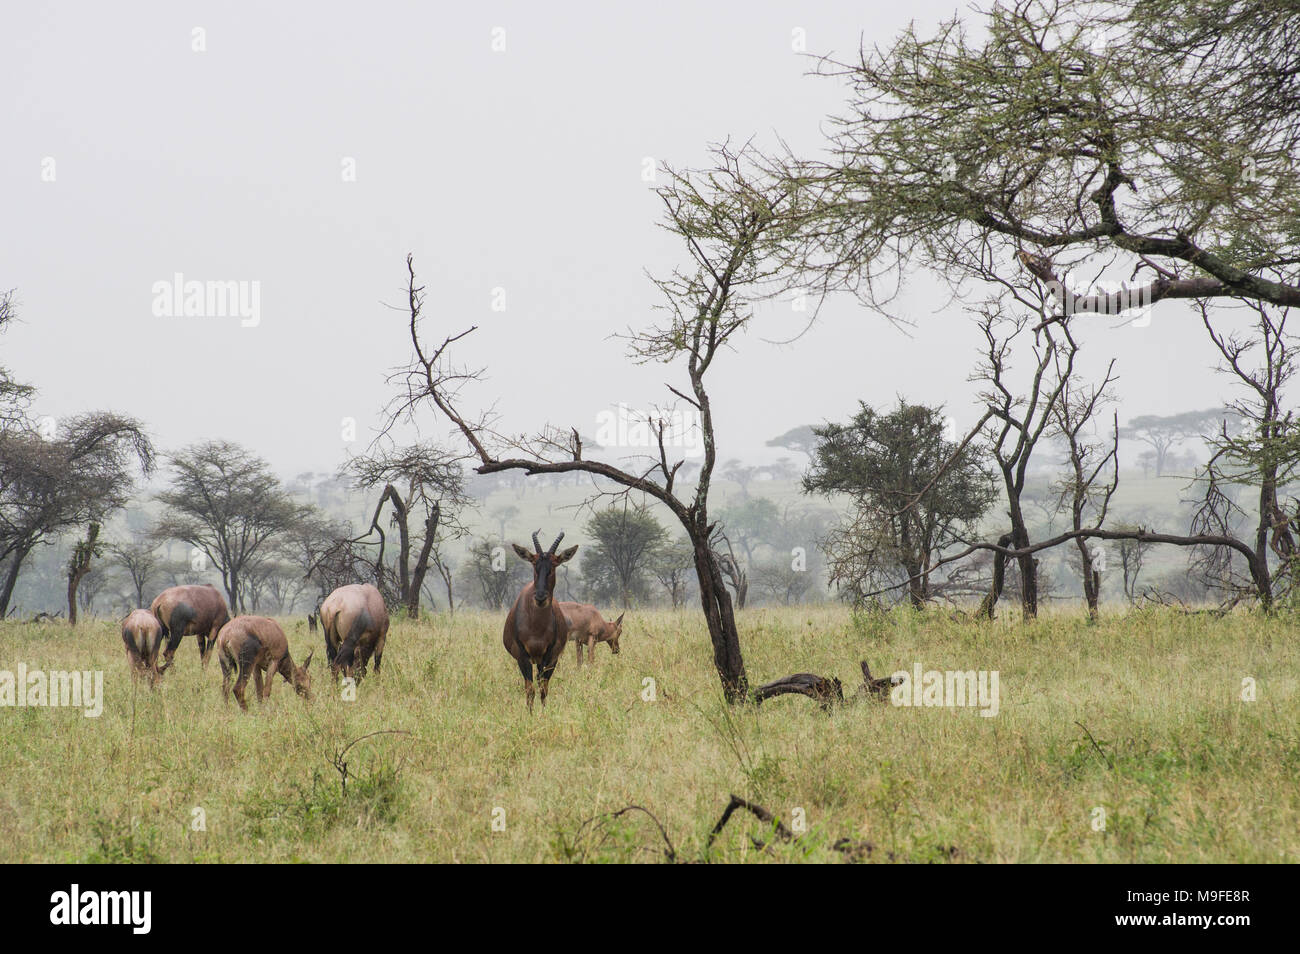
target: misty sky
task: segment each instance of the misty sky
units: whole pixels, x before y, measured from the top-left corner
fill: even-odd
[[[643,271],[663,271],[684,257],[658,225],[660,204],[641,174],[646,156],[681,167],[705,162],[707,143],[729,137],[771,147],[777,135],[805,154],[820,148],[823,118],[841,107],[846,91],[833,80],[806,76],[813,63],[791,50],[793,30],[803,29],[809,52],[851,55],[860,41],[885,44],[914,15],[923,27],[953,13],[951,2],[840,4],[299,4],[7,5],[0,30],[0,81],[8,92],[0,165],[4,216],[0,286],[16,289],[22,321],[0,341],[5,366],[40,389],[39,415],[108,408],[143,418],[163,449],[219,437],[243,442],[284,474],[335,469],[349,452],[362,452],[392,391],[384,377],[409,354],[401,306],[408,251],[428,289],[429,335],[480,325],[460,356],[489,368],[489,382],[466,396],[470,408],[497,401],[507,430],[532,431],[547,421],[594,433],[599,412],[621,402],[635,408],[668,399],[662,381],[682,382],[673,368],[629,366],[615,333],[648,322],[658,297]],[[857,401],[946,403],[959,424],[970,421],[975,327],[929,275],[917,273],[899,309],[917,322],[909,337],[847,298],[830,303],[817,326],[788,348],[764,343],[792,336],[804,319],[779,307],[762,314],[734,353],[720,357],[711,389],[722,456],[761,457],[765,439],[799,424],[848,417]],[[1188,305],[1168,302],[1141,329],[1101,316],[1081,334],[1093,369],[1102,357],[1118,357],[1120,417],[1211,406],[1229,394],[1205,335]],[[260,321],[158,316],[153,287],[178,273],[188,280],[260,282]],[[356,441],[343,441],[341,421],[358,421]],[[446,436],[446,425],[429,415],[427,436]],[[504,29],[505,51],[493,51],[494,28]],[[505,290],[505,311],[491,310],[497,288]]]

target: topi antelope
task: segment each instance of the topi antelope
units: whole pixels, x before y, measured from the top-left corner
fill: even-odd
[[[234,685],[234,694],[242,710],[248,711],[244,693],[250,674],[253,676],[259,701],[267,701],[277,672],[305,699],[310,699],[310,676],[308,672],[314,651],[309,653],[302,666],[295,666],[290,656],[287,638],[279,625],[269,618],[243,615],[235,618],[224,625],[217,636],[216,647],[223,675],[222,694],[228,704],[232,675],[238,670],[238,678]]]
[[[533,669],[537,666],[542,705],[546,702],[549,681],[564,649],[568,638],[568,621],[553,598],[557,567],[571,559],[579,549],[576,545],[557,555],[555,551],[565,534],[561,532],[547,552],[541,549],[537,531],[532,534],[534,553],[516,544],[511,546],[520,557],[533,565],[534,580],[523,588],[509,612],[504,626],[503,643],[506,649],[517,662],[524,679],[528,711],[532,713],[534,697]]]
[[[149,610],[136,609],[126,616],[121,625],[121,634],[133,675],[148,674],[151,687],[156,684],[167,664],[160,669],[158,665],[158,656],[163,636],[163,626]]]
[[[587,650],[587,662],[594,662],[594,646],[600,641],[608,644],[612,653],[616,655],[620,652],[619,642],[624,614],[620,615],[613,623],[606,622],[594,605],[572,602],[559,602],[559,606],[569,624],[569,636],[576,646],[578,667],[582,665],[584,644]]]
[[[177,647],[184,636],[195,635],[202,664],[206,668],[219,631],[230,618],[228,608],[220,593],[211,584],[174,586],[165,590],[155,598],[150,607],[150,611],[162,625],[162,635],[169,640],[164,651],[165,668],[170,665]]]
[[[319,617],[324,633],[327,656],[332,674],[337,677],[341,671],[345,677],[353,677],[359,682],[366,672],[367,665],[373,654],[376,676],[379,675],[390,621],[383,597],[375,586],[368,584],[349,584],[336,589],[320,604]]]

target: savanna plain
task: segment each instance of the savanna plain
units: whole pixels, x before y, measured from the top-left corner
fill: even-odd
[[[316,647],[311,699],[303,701],[278,676],[269,703],[223,704],[215,658],[205,671],[188,636],[156,690],[130,676],[114,620],[0,625],[0,669],[104,670],[103,712],[93,719],[72,708],[0,707],[0,862],[77,862],[839,862],[851,856],[834,846],[841,838],[872,846],[850,857],[870,862],[1296,862],[1300,857],[1300,702],[1294,619],[1239,612],[1223,617],[1150,609],[1105,614],[1095,623],[1074,612],[977,623],[940,610],[859,614],[832,605],[742,611],[737,620],[752,684],[803,671],[841,678],[847,702],[825,711],[804,696],[787,695],[754,706],[723,703],[702,618],[689,611],[629,611],[620,656],[599,645],[594,664],[577,668],[571,646],[555,673],[547,706],[528,716],[518,671],[501,646],[501,615],[469,611],[393,621],[381,675],[364,678],[351,702],[329,676],[318,641],[301,618],[282,620],[296,661]],[[999,671],[1000,710],[913,708],[853,696],[863,658],[877,676],[911,668]],[[781,839],[770,824],[742,810],[710,841],[710,832],[733,794],[768,809],[795,837]]]

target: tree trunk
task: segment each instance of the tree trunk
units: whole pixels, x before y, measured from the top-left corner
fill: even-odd
[[[244,609],[239,590],[237,569],[231,568],[227,573],[223,574],[231,611],[233,615],[239,615],[243,613]]]
[[[30,551],[31,545],[16,548],[10,555],[12,561],[6,575],[3,590],[0,594],[0,620],[7,618],[10,604],[22,564]]]
[[[924,580],[922,574],[922,566],[918,563],[904,563],[904,569],[909,581],[909,591],[910,601],[913,609],[918,610],[923,609],[926,599]]]
[[[88,571],[95,552],[95,545],[100,529],[99,523],[92,522],[89,526],[87,538],[77,543],[69,565],[67,594],[69,610],[68,617],[70,625],[76,626],[77,621],[77,591],[82,580]]]
[[[450,568],[438,557],[436,562],[439,573],[443,580],[445,585],[448,602],[449,615],[454,616],[454,611],[453,582]]]
[[[1020,575],[1022,613],[1025,620],[1035,619],[1037,611],[1037,570],[1039,562],[1031,553],[1017,558],[1017,563]],[[1010,514],[1012,525],[1011,537],[1013,549],[1020,550],[1030,546],[1029,534],[1017,498],[1013,499]]]
[[[1093,569],[1091,553],[1086,539],[1081,537],[1076,539],[1076,545],[1079,551],[1082,563],[1082,585],[1090,619],[1096,620],[1099,615],[1099,604],[1100,574]],[[1080,521],[1076,518],[1075,531],[1081,529],[1078,525]]]
[[[733,704],[746,700],[748,693],[748,681],[742,656],[730,597],[720,569],[709,547],[707,532],[693,529],[692,540],[701,600],[713,649],[715,667],[721,680],[724,696],[728,703]]]
[[[1253,558],[1249,560],[1249,568],[1260,599],[1262,608],[1266,611],[1272,610],[1272,585],[1267,560],[1267,551],[1262,552],[1256,551]]]
[[[410,576],[408,591],[405,595],[408,618],[417,619],[419,614],[419,602],[424,579],[427,573],[440,515],[440,506],[435,503],[425,525],[425,534],[423,544],[414,569]],[[404,550],[410,546],[406,539],[405,519],[403,514],[402,525],[402,546]],[[407,575],[404,568],[398,572],[404,581]],[[405,553],[402,557],[403,564],[406,558]]]
[[[1037,608],[1037,570],[1039,561],[1031,555],[1022,557],[1017,559],[1021,581],[1021,598],[1023,618],[1027,620],[1036,618]],[[1022,546],[1028,546],[1027,542],[1023,544],[1016,544],[1017,550]]]
[[[993,619],[996,605],[1001,595],[1005,581],[1006,555],[995,551],[991,587],[989,593],[985,596],[976,612],[976,618]],[[1008,533],[1000,536],[997,542],[998,546],[1005,548],[1010,547],[1012,543],[1012,534]]]

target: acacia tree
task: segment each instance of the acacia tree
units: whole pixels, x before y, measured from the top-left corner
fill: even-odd
[[[828,159],[775,156],[770,165],[799,193],[800,227],[782,249],[806,288],[849,289],[884,315],[913,266],[920,266],[964,296],[974,284],[1020,282],[1027,274],[1042,283],[1055,305],[1039,326],[1089,314],[1119,314],[1167,299],[1244,300],[1284,307],[1300,302],[1300,178],[1293,167],[1300,136],[1300,23],[1287,5],[1264,0],[1118,0],[1014,0],[983,12],[982,31],[969,31],[957,16],[924,36],[911,27],[886,48],[863,49],[855,62],[822,61],[822,72],[849,84],[849,107],[831,121]],[[1190,535],[1142,533],[1142,542],[1232,549],[1247,559],[1251,587],[1266,608],[1272,603],[1266,557],[1213,521]],[[1017,560],[1053,543],[1014,546],[1007,540],[977,546]],[[1138,284],[1115,291],[1077,279],[1083,273],[1125,276]],[[1126,532],[1092,528],[1052,539],[1127,539]]]
[[[703,457],[695,486],[679,494],[676,480],[683,460],[669,461],[674,413],[647,413],[645,423],[656,444],[648,456],[630,464],[585,459],[578,430],[547,427],[530,439],[499,433],[488,419],[461,410],[462,389],[479,376],[452,364],[450,350],[474,329],[447,334],[433,347],[421,335],[420,314],[423,296],[408,255],[409,330],[414,351],[413,365],[398,377],[406,385],[391,410],[393,422],[430,403],[459,430],[478,460],[478,473],[519,471],[526,475],[583,472],[598,479],[597,493],[641,493],[662,503],[682,525],[693,549],[701,602],[712,646],[714,663],[727,701],[736,702],[747,696],[748,682],[731,602],[711,540],[714,528],[709,511],[709,494],[717,458],[712,405],[706,381],[716,358],[737,339],[749,320],[753,301],[773,292],[776,273],[766,254],[788,226],[789,194],[755,169],[748,150],[735,151],[725,145],[715,148],[716,166],[700,174],[664,169],[668,183],[657,190],[666,211],[665,228],[683,241],[690,264],[655,282],[664,297],[663,320],[629,336],[632,359],[641,362],[681,362],[686,378],[684,389],[669,385],[669,390],[694,411],[703,440]]]
[[[813,425],[800,425],[768,440],[766,446],[783,448],[803,454],[810,457],[817,445],[818,441]]]
[[[920,610],[932,596],[931,568],[943,550],[969,533],[993,501],[992,476],[971,446],[956,454],[956,445],[945,437],[946,423],[942,408],[910,403],[900,398],[895,408],[884,414],[863,403],[848,424],[831,424],[814,429],[819,442],[812,453],[812,464],[803,481],[804,492],[832,496],[845,493],[853,503],[853,515],[824,538],[821,545],[829,558],[832,582],[858,600],[873,580],[901,576],[907,580],[911,606]]]
[[[380,520],[385,504],[389,504],[392,514],[391,521],[398,529],[398,550],[395,561],[397,595],[411,619],[418,618],[420,596],[432,558],[445,582],[448,575],[438,549],[441,540],[463,536],[465,532],[459,513],[473,502],[466,492],[461,458],[432,443],[416,443],[409,446],[374,450],[369,454],[352,458],[341,468],[359,490],[381,489],[369,528],[356,542],[375,534],[379,537],[379,552],[374,562],[377,576],[390,571],[384,560],[386,540]],[[418,512],[422,527],[420,547],[413,566],[411,560],[413,542],[410,523],[413,512]]]
[[[686,541],[674,540],[660,546],[654,555],[651,564],[651,572],[668,594],[673,610],[677,609],[685,603],[693,561],[693,550]]]
[[[12,428],[21,428],[27,425],[26,412],[35,390],[32,386],[20,382],[14,379],[8,368],[0,365],[0,433],[6,433]],[[0,292],[0,335],[17,318],[17,308],[13,290]]]
[[[0,588],[0,619],[6,615],[23,563],[38,544],[52,542],[57,535],[94,523],[100,524],[129,502],[137,474],[148,475],[154,467],[154,449],[141,424],[135,419],[107,412],[93,412],[64,419],[50,439],[24,423],[0,430],[0,566],[4,566],[3,584]]]
[[[847,109],[830,121],[827,160],[781,157],[773,162],[801,192],[807,215],[788,252],[811,286],[853,288],[869,306],[884,312],[910,267],[917,264],[958,288],[992,268],[1008,281],[1025,269],[1054,289],[1057,315],[1118,313],[1166,299],[1248,299],[1279,305],[1300,304],[1300,181],[1293,162],[1300,149],[1300,29],[1293,11],[1270,0],[1208,0],[1198,5],[1171,0],[1013,0],[982,12],[981,31],[968,30],[958,16],[923,35],[913,25],[886,48],[862,49],[855,61],[821,60],[821,72],[849,86]],[[1133,289],[1080,288],[1075,275],[1108,270],[1137,283]]]
[[[106,548],[115,563],[127,572],[135,598],[135,607],[144,606],[144,592],[160,567],[160,557],[152,540],[146,535],[135,539],[128,543],[111,544]]]
[[[582,576],[590,583],[597,584],[597,594],[603,596],[616,596],[624,608],[630,607],[633,596],[646,596],[646,577],[654,556],[667,537],[666,531],[647,506],[631,504],[625,497],[621,502],[594,512],[583,529],[593,542],[585,550],[582,557]],[[602,592],[599,582],[608,580],[610,592]]]
[[[154,531],[155,538],[180,540],[199,550],[219,570],[231,609],[238,613],[246,611],[249,595],[242,575],[253,568],[267,544],[311,515],[312,508],[296,504],[264,461],[231,441],[211,441],[191,446],[168,457],[173,476],[171,487],[156,496],[166,509]]]
[[[1206,436],[1214,431],[1223,419],[1224,413],[1222,409],[1212,408],[1200,411],[1189,411],[1171,415],[1142,415],[1132,418],[1120,432],[1120,437],[1136,440],[1151,448],[1156,476],[1163,476],[1169,464],[1171,452],[1188,439]]]

